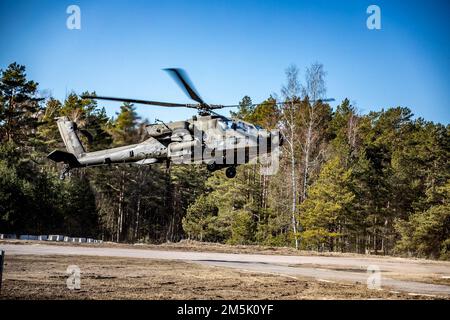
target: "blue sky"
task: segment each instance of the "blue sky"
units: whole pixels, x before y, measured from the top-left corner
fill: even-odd
[[[449,74],[450,70],[450,1],[436,1],[321,0],[315,1],[237,1],[194,0],[186,1],[41,1],[0,0],[0,69],[14,61],[26,65],[28,77],[40,83],[40,89],[48,89],[57,99],[63,99],[67,92],[93,90],[99,94],[174,102],[191,102],[161,68],[182,67],[187,71],[204,100],[211,103],[236,104],[245,94],[258,102],[279,91],[285,80],[284,70],[292,63],[297,65],[303,73],[306,67],[316,61],[323,63],[327,72],[328,97],[336,98],[336,104],[347,96],[362,112],[395,106],[405,106],[411,108],[415,115],[446,124],[450,122],[449,102],[450,96]],[[138,106],[139,115],[149,119],[176,120],[194,114],[191,110]],[[366,26],[367,6],[375,4],[381,8],[382,30],[368,30]],[[81,8],[81,30],[66,29],[67,8],[72,3]],[[120,105],[116,103],[100,103],[105,106],[109,115],[114,115]]]

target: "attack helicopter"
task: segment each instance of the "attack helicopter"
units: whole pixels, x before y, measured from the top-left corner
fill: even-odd
[[[79,131],[75,122],[70,120],[66,117],[57,117],[57,125],[63,141],[66,147],[66,151],[54,150],[46,157],[52,161],[65,163],[60,176],[63,180],[70,170],[77,168],[117,164],[150,165],[158,163],[206,164],[209,171],[224,169],[227,177],[233,179],[236,175],[236,167],[241,164],[248,163],[262,157],[270,156],[283,143],[283,139],[278,130],[267,131],[260,127],[242,120],[226,117],[213,111],[238,105],[220,105],[208,104],[201,98],[184,70],[176,68],[163,69],[168,72],[188,97],[195,101],[195,104],[186,104],[145,100],[101,96],[95,95],[83,95],[82,98],[87,99],[114,101],[173,108],[185,107],[199,110],[198,114],[187,120],[170,122],[165,123],[161,121],[145,126],[149,138],[140,143],[87,153],[78,135]]]

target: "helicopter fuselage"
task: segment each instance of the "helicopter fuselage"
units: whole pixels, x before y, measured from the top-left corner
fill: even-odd
[[[67,148],[67,152],[55,150],[47,157],[57,162],[64,162],[67,166],[66,170],[73,168],[127,163],[135,165],[147,165],[169,161],[173,163],[188,164],[207,164],[209,170],[213,171],[226,167],[233,167],[255,160],[259,156],[268,154],[277,143],[277,132],[268,132],[247,122],[216,115],[194,117],[190,120],[148,125],[146,130],[149,137],[143,142],[126,146],[91,152],[85,152],[76,131],[76,125],[65,117],[57,119],[59,129]]]
[[[161,162],[168,162],[188,164],[201,163],[207,164],[210,172],[227,166],[226,175],[231,178],[235,176],[237,165],[246,163],[273,152],[273,146],[277,147],[283,142],[278,131],[268,132],[252,124],[240,120],[227,118],[216,113],[212,110],[234,106],[213,105],[205,103],[193,86],[184,70],[175,68],[165,69],[179,85],[182,90],[198,104],[185,104],[135,99],[99,96],[93,95],[83,95],[82,99],[97,99],[166,107],[180,107],[193,108],[199,110],[199,116],[194,116],[191,120],[152,124],[146,127],[149,138],[141,143],[115,148],[92,152],[86,152],[77,134],[76,124],[66,117],[62,117],[57,120],[58,128],[66,146],[67,152],[56,150],[49,154],[48,158],[56,162],[65,162],[65,167],[62,177],[72,168],[127,163],[138,165],[146,165]]]

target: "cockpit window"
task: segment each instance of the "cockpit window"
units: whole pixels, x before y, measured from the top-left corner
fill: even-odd
[[[237,124],[237,129],[240,130],[247,132],[249,128],[248,125],[242,122],[238,121]]]
[[[253,133],[253,132],[258,130],[261,128],[252,124],[245,123],[240,121],[238,121],[237,124],[236,129],[249,133]]]
[[[232,121],[230,120],[222,119],[218,121],[218,123],[219,127],[223,130],[226,130],[230,128],[231,126]]]
[[[224,131],[231,128],[233,130],[238,130],[247,133],[252,133],[256,131],[263,129],[259,126],[248,123],[242,121],[229,119],[225,118],[221,118],[217,123],[218,123],[218,127]]]

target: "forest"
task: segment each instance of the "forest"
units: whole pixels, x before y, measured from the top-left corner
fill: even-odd
[[[74,170],[66,180],[59,180],[60,166],[45,158],[54,149],[65,150],[54,119],[59,116],[68,116],[85,133],[82,137],[86,150],[93,151],[143,141],[146,137],[145,127],[149,121],[140,118],[134,105],[124,103],[115,117],[108,117],[105,108],[72,92],[62,101],[49,97],[44,100],[38,99],[40,88],[37,82],[27,78],[25,66],[13,63],[0,71],[0,233],[31,234],[61,234],[130,243],[143,242],[150,243],[175,242],[184,239],[231,244],[287,246],[305,250],[400,255],[450,260],[450,211],[449,124],[434,123],[414,116],[409,108],[402,106],[373,106],[380,110],[361,114],[348,97],[335,108],[319,100],[326,96],[326,73],[323,65],[315,62],[303,71],[293,65],[288,67],[279,95],[272,94],[261,104],[254,106],[250,97],[244,96],[232,116],[248,121],[267,129],[280,129],[285,139],[281,152],[279,171],[274,175],[260,175],[259,164],[240,165],[235,179],[227,179],[221,170],[210,174],[203,165],[108,166]]]

